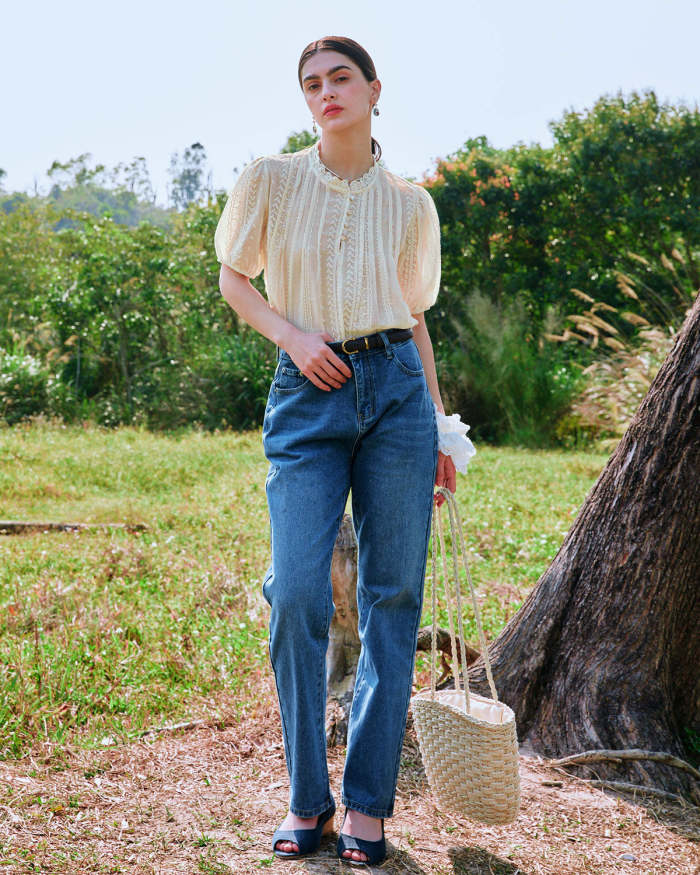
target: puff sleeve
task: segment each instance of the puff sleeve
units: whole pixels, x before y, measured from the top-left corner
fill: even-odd
[[[440,228],[438,214],[431,196],[423,187],[417,186],[417,205],[408,227],[405,240],[399,256],[398,265],[398,274],[403,296],[412,314],[426,310],[435,303],[440,285],[441,269]]]
[[[249,277],[256,277],[265,267],[267,251],[266,240],[269,194],[269,169],[264,155],[253,161],[242,170],[228,198],[218,222],[214,237],[215,250],[218,261]]]

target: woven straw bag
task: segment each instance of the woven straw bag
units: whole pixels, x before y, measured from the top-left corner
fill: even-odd
[[[430,789],[441,805],[455,813],[486,824],[504,824],[512,822],[518,815],[520,799],[518,744],[514,712],[498,699],[478,606],[466,559],[466,550],[455,498],[451,491],[439,486],[436,491],[445,495],[450,519],[456,606],[460,638],[464,641],[457,549],[458,533],[492,699],[470,692],[464,648],[460,648],[464,689],[460,690],[460,677],[440,507],[434,507],[432,541],[432,618],[431,687],[414,695],[410,703],[422,758]],[[454,690],[435,690],[437,597],[436,592],[436,531],[439,536],[453,660]]]

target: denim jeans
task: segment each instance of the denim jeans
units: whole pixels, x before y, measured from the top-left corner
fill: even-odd
[[[342,790],[342,804],[373,817],[391,817],[412,684],[432,514],[438,451],[436,416],[417,347],[413,338],[392,344],[381,331],[384,347],[339,355],[354,374],[340,387],[325,392],[302,374],[286,351],[278,348],[278,362],[269,393],[262,431],[264,453],[270,463],[265,485],[270,519],[271,560],[261,587],[271,609],[268,646],[279,701],[286,761],[290,779],[290,811],[303,818],[321,814],[334,802],[327,769],[325,727],[326,691],[326,656],[330,623],[334,612],[331,577],[332,553],[350,490],[353,523],[358,539],[357,597],[361,648],[350,715]]]

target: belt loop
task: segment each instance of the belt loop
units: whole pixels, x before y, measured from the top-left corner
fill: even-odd
[[[386,332],[382,330],[378,332],[380,335],[384,344],[387,358],[391,359],[393,356],[393,352]]]

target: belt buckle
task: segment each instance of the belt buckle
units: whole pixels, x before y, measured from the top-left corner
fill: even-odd
[[[349,343],[353,341],[362,340],[364,341],[365,349],[369,350],[370,348],[367,334],[361,338],[353,338],[347,339],[341,342],[341,347],[343,351],[347,354],[352,354],[352,352],[357,352],[360,350],[349,350],[345,349],[345,343]]]

